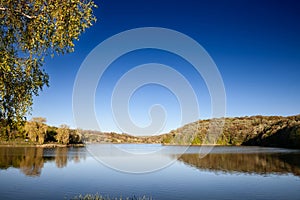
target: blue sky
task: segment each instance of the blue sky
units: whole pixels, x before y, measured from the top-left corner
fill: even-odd
[[[98,19],[97,23],[80,37],[80,41],[76,42],[75,53],[46,59],[45,70],[50,74],[50,87],[45,89],[35,98],[31,117],[40,116],[47,118],[48,124],[57,126],[61,124],[67,124],[75,128],[72,109],[72,99],[73,85],[82,62],[93,48],[109,37],[126,30],[142,27],[162,27],[175,30],[187,35],[195,40],[204,47],[216,64],[222,76],[226,92],[226,116],[275,115],[294,115],[300,113],[300,78],[300,3],[296,0],[279,1],[255,0],[248,1],[194,0],[126,0],[104,0],[95,2],[100,6],[94,11]],[[128,53],[115,61],[106,72],[104,78],[100,80],[95,97],[95,111],[102,131],[112,131],[121,132],[114,123],[110,109],[110,102],[113,86],[121,75],[137,65],[153,62],[165,64],[174,68],[187,77],[196,93],[199,100],[200,118],[209,118],[211,114],[210,97],[205,84],[201,77],[194,73],[189,64],[177,56],[167,52],[148,49]],[[129,108],[132,120],[141,126],[145,126],[150,123],[148,113],[149,107],[154,104],[162,104],[168,114],[164,132],[178,127],[180,116],[178,109],[178,102],[173,94],[165,88],[157,85],[149,85],[138,89],[133,95],[129,103]]]

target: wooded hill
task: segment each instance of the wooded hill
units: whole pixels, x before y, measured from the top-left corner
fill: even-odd
[[[300,115],[295,116],[286,117],[274,116],[257,116],[247,117],[225,118],[224,121],[224,125],[220,133],[214,133],[214,128],[217,132],[221,129],[222,119],[202,120],[188,124],[182,127],[172,131],[168,134],[164,135],[162,143],[169,144],[194,144],[192,145],[209,144],[212,140],[215,144],[222,145],[244,145],[267,146],[293,148],[300,148]]]
[[[230,145],[238,145],[267,146],[291,148],[300,148],[300,115],[285,117],[277,116],[260,116],[242,117],[219,119],[201,120],[188,124],[169,133],[157,136],[141,137],[136,137],[126,134],[106,133],[102,133],[95,131],[83,131],[83,135],[85,142],[89,142],[93,143],[97,142],[104,143],[161,143],[167,145],[196,145],[207,144]]]

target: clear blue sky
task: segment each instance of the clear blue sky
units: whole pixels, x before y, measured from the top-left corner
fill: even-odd
[[[39,96],[34,98],[34,103],[32,115],[46,117],[49,125],[67,124],[75,128],[72,110],[72,99],[73,85],[80,65],[91,50],[104,40],[113,35],[126,30],[141,27],[162,27],[176,30],[189,36],[202,45],[214,60],[222,76],[226,91],[227,101],[226,116],[275,115],[285,116],[299,114],[300,108],[300,2],[288,0],[275,1],[265,0],[235,0],[204,0],[126,0],[104,0],[95,2],[100,6],[95,11],[98,21],[94,26],[86,31],[76,43],[75,52],[71,54],[47,59],[44,67],[50,76],[50,87],[43,90]],[[107,72],[104,79],[98,86],[96,97],[96,111],[99,121],[104,120],[101,124],[101,130],[121,132],[113,125],[112,115],[109,109],[109,97],[111,93],[112,86],[125,70],[140,64],[154,62],[166,64],[176,68],[184,74],[188,74],[200,100],[200,118],[210,118],[210,102],[209,95],[203,81],[189,70],[188,63],[173,55],[166,52],[155,50],[145,50],[131,53],[118,59]],[[164,105],[170,119],[166,126],[165,131],[177,128],[175,121],[179,121],[180,114],[175,108],[178,103],[169,91],[156,85],[150,85],[139,89],[133,96],[129,104],[132,119],[143,126],[150,122],[147,113],[150,106],[158,103]]]

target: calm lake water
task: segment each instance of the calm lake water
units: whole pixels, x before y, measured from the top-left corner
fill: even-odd
[[[96,193],[113,197],[128,197],[145,195],[154,199],[273,199],[300,199],[300,150],[294,150],[275,148],[247,147],[226,147],[218,146],[213,148],[209,154],[204,157],[199,155],[200,147],[190,147],[177,159],[178,155],[186,147],[171,146],[165,147],[158,145],[128,145],[90,145],[85,148],[57,148],[11,147],[0,147],[0,199],[69,199],[79,194]],[[125,152],[125,154],[115,153],[119,151]],[[127,173],[132,172],[136,169],[138,173]],[[132,154],[139,156],[128,156]],[[144,174],[143,169],[148,172]]]

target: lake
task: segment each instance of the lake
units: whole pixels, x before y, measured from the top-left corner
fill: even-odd
[[[69,199],[80,194],[99,194],[111,197],[121,197],[146,196],[155,199],[270,199],[300,199],[300,151],[280,148],[246,147],[239,147],[217,146],[213,148],[209,147],[200,147],[166,146],[146,144],[136,144],[102,145],[89,145],[84,148],[46,148],[24,147],[0,147],[0,199]]]

